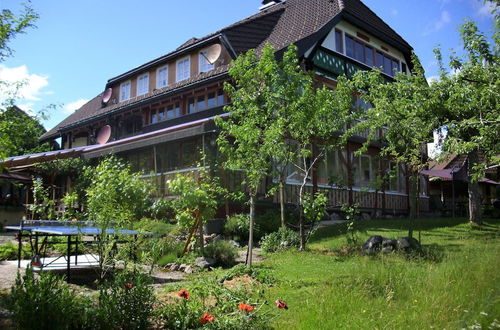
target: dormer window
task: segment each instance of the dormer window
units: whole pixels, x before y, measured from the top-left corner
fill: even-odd
[[[120,85],[120,92],[119,101],[122,102],[127,100],[130,99],[131,82],[130,81],[126,81]]]
[[[199,73],[207,72],[213,70],[214,68],[214,64],[210,64],[207,59],[208,53],[208,51],[206,50],[201,50],[199,54]]]
[[[168,66],[162,66],[164,67],[160,67],[157,71],[157,77],[156,88],[159,88],[157,89],[164,87],[168,85]]]
[[[149,89],[149,73],[145,73],[147,74],[140,75],[137,79],[137,96],[139,96],[148,93]]]
[[[189,56],[184,58],[177,61],[176,70],[176,81],[178,82],[189,78],[190,76],[190,60]]]

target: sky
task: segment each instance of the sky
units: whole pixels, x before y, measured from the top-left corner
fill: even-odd
[[[0,64],[0,79],[24,81],[25,85],[20,92],[20,99],[16,102],[22,109],[37,112],[51,105],[56,106],[48,112],[49,119],[42,121],[47,130],[52,128],[83,104],[103,91],[107,80],[149,61],[170,52],[192,37],[202,37],[255,13],[261,4],[261,0],[140,0],[32,0],[32,7],[40,16],[34,29],[28,29],[25,34],[19,35],[8,45],[15,51],[14,55]],[[413,47],[425,68],[428,79],[436,76],[438,69],[432,50],[440,44],[446,59],[450,49],[460,50],[458,27],[465,18],[475,21],[483,32],[491,33],[493,24],[489,6],[481,0],[364,0],[363,2],[388,24]],[[18,10],[21,2],[17,0],[0,0],[0,9]]]

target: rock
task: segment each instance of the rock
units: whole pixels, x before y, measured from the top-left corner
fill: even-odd
[[[186,268],[185,266],[184,272],[188,274],[194,273],[193,272],[193,270],[192,266],[187,266]]]
[[[371,217],[369,213],[363,212],[365,213],[361,213],[361,216],[362,220],[371,220]]]
[[[385,238],[384,239],[382,242],[382,247],[381,251],[384,253],[388,253],[397,250],[398,246],[398,244],[397,240]]]
[[[185,270],[188,265],[184,264],[181,264],[178,269],[178,270],[182,272],[185,271]]]
[[[239,248],[242,246],[236,241],[232,240],[230,242],[234,247]]]
[[[382,246],[382,243],[384,239],[383,237],[378,235],[374,235],[369,238],[363,245],[362,249],[363,253],[368,254],[373,254],[381,250]]]
[[[407,251],[420,248],[420,244],[419,241],[414,238],[404,237],[402,238],[400,238],[397,242],[398,248],[402,250]]]
[[[205,269],[203,268],[208,268],[213,266],[216,264],[216,260],[211,258],[202,257],[198,257],[195,261],[195,265],[200,268]]]
[[[171,265],[169,269],[172,271],[177,271],[179,269],[179,265],[175,263]]]

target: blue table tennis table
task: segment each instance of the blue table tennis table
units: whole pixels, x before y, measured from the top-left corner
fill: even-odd
[[[48,220],[22,220],[19,226],[6,226],[5,230],[17,231],[18,247],[18,268],[21,268],[21,261],[22,241],[23,237],[28,237],[32,253],[31,260],[31,264],[37,267],[41,270],[62,257],[66,258],[66,266],[67,280],[70,280],[70,274],[71,264],[70,260],[72,247],[75,246],[75,265],[78,264],[78,245],[87,243],[80,238],[87,236],[94,238],[94,242],[109,238],[110,236],[133,235],[137,240],[137,234],[150,235],[150,233],[139,232],[135,230],[109,228],[103,229],[96,226],[94,222],[88,221],[70,221]],[[48,244],[52,244],[47,239],[54,236],[63,237],[67,237],[67,253],[60,256],[46,265],[40,257],[45,251]],[[41,245],[38,243],[42,240]]]

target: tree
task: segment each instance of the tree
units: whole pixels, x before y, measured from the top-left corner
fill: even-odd
[[[461,27],[461,37],[463,44],[464,56],[451,55],[448,67],[453,70],[453,74],[448,73],[444,65],[440,49],[434,50],[440,65],[440,79],[431,85],[432,92],[442,100],[442,104],[438,113],[440,127],[445,128],[446,132],[443,148],[446,153],[467,154],[469,210],[469,220],[473,223],[481,224],[481,203],[478,180],[484,176],[484,171],[490,166],[500,164],[500,138],[498,132],[500,132],[500,107],[499,103],[500,95],[500,18],[499,1],[494,4],[493,12],[495,19],[494,32],[491,38],[492,42],[488,42],[488,36],[479,31],[474,22],[466,21]],[[480,161],[480,154],[484,155],[484,161]]]
[[[91,183],[87,190],[87,206],[88,220],[94,221],[96,225],[101,231],[101,238],[98,242],[97,246],[99,257],[100,280],[103,280],[114,253],[114,247],[117,243],[114,237],[110,237],[107,233],[110,228],[131,228],[134,221],[139,220],[145,213],[148,208],[150,195],[152,188],[147,182],[140,178],[139,173],[132,173],[129,167],[114,157],[110,157],[102,160],[97,167],[86,166],[84,175],[89,178]]]
[[[255,217],[255,207],[257,192],[262,180],[267,174],[272,165],[271,158],[277,159],[284,144],[284,121],[277,116],[277,111],[283,101],[282,78],[280,74],[283,70],[280,64],[276,61],[273,47],[268,44],[264,48],[259,59],[256,50],[251,50],[237,58],[232,64],[229,73],[233,80],[234,84],[225,84],[225,89],[231,101],[231,105],[225,106],[225,111],[230,113],[227,118],[217,118],[216,123],[222,130],[217,140],[220,151],[225,155],[224,168],[231,170],[243,170],[246,178],[245,182],[248,188],[250,209],[248,250],[247,263],[252,265],[253,229]]]
[[[440,105],[436,95],[433,95],[427,83],[424,71],[417,58],[413,56],[413,70],[411,75],[397,74],[393,82],[388,83],[379,70],[357,72],[353,78],[352,83],[353,89],[357,90],[361,97],[372,106],[363,114],[363,120],[349,130],[347,136],[363,131],[369,130],[368,138],[359,152],[365,150],[373,141],[377,139],[376,132],[385,131],[382,140],[381,154],[389,157],[393,160],[406,166],[410,185],[409,189],[410,195],[410,223],[409,236],[412,237],[412,221],[416,216],[418,197],[418,173],[427,163],[426,151],[422,150],[431,137],[437,123],[434,112]]]
[[[38,119],[28,116],[20,116],[14,107],[15,100],[18,90],[22,85],[22,81],[13,85],[8,82],[0,80],[0,89],[3,93],[0,104],[0,159],[13,155],[24,152],[24,148],[19,148],[19,142],[22,142],[27,136],[31,142],[34,134],[38,134],[34,138],[38,138],[40,130]],[[30,6],[30,2],[23,4],[23,8],[18,15],[8,9],[2,9],[0,13],[0,63],[13,54],[13,50],[9,47],[9,43],[19,34],[25,33],[28,28],[34,27],[34,22],[38,19],[38,15]]]

